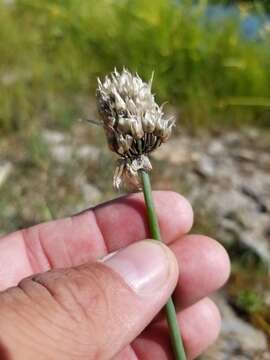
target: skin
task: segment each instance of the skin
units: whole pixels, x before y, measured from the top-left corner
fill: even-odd
[[[154,312],[143,313],[145,305],[121,282],[117,276],[95,261],[106,254],[133,243],[150,237],[148,230],[143,199],[141,194],[133,194],[98,206],[71,217],[42,224],[7,235],[0,239],[0,331],[0,358],[4,360],[23,359],[89,359],[146,360],[150,359],[165,360],[172,359],[165,318],[162,312],[155,316],[162,305]],[[230,270],[230,263],[227,253],[217,241],[202,235],[187,235],[192,226],[193,216],[190,204],[181,196],[172,192],[154,192],[154,200],[161,228],[162,238],[174,253],[180,268],[180,275],[175,290],[175,300],[178,318],[187,354],[189,359],[195,358],[217,339],[220,328],[220,316],[216,305],[207,297],[222,286],[228,278]],[[105,338],[104,322],[115,324]],[[124,316],[127,311],[126,323],[118,325],[120,315]],[[126,324],[133,322],[136,326],[125,329]],[[108,309],[107,299],[111,298],[112,308]],[[108,336],[115,341],[108,345],[104,338],[108,341]],[[115,296],[115,288],[121,296]],[[106,304],[100,307],[102,301]],[[89,344],[89,332],[91,339]]]

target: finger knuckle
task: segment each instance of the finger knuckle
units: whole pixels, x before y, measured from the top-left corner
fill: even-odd
[[[93,269],[90,271],[85,267],[79,267],[77,268],[67,269],[59,271],[54,271],[38,275],[32,277],[30,281],[39,287],[39,291],[46,292],[46,296],[50,298],[60,309],[65,311],[71,319],[81,324],[85,321],[91,326],[95,326],[96,321],[100,321],[100,317],[108,317],[110,310],[109,294],[101,279],[104,275],[101,269]]]

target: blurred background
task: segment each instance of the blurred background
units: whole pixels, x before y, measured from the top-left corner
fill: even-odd
[[[78,119],[96,119],[95,91],[97,75],[102,77],[116,66],[120,71],[123,66],[138,72],[143,79],[148,80],[154,70],[154,91],[159,102],[168,102],[164,111],[175,116],[177,124],[173,138],[153,155],[153,184],[156,189],[169,189],[183,193],[193,205],[195,214],[194,232],[202,232],[218,239],[229,251],[232,262],[232,274],[229,283],[216,297],[223,314],[222,335],[217,342],[201,359],[269,359],[270,323],[270,132],[270,10],[269,1],[244,1],[124,0],[0,0],[0,234],[55,218],[67,216],[88,207],[117,196],[112,189],[112,177],[116,159],[107,149],[102,129]]]

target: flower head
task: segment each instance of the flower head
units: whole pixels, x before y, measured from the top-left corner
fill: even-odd
[[[123,183],[137,189],[139,188],[138,171],[141,169],[148,171],[152,170],[151,164],[147,156],[169,138],[174,124],[174,120],[164,118],[162,107],[158,106],[151,91],[152,79],[147,83],[143,82],[137,74],[135,76],[125,69],[120,74],[116,69],[108,77],[107,75],[102,83],[98,78],[97,99],[98,109],[101,116],[110,149],[118,154],[121,158],[118,163],[114,178],[114,187],[118,189]]]

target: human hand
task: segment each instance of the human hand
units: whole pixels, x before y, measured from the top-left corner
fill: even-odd
[[[229,274],[229,259],[223,247],[213,239],[200,235],[186,235],[192,225],[192,210],[187,201],[178,194],[170,192],[153,192],[163,240],[169,247],[154,241],[140,241],[149,237],[143,199],[141,194],[135,194],[106,203],[75,216],[42,224],[0,238],[0,295],[0,358],[4,360],[74,359],[161,360],[173,359],[164,314],[157,315],[174,289],[179,321],[188,359],[193,359],[206,349],[217,337],[220,327],[220,315],[215,305],[207,296],[224,284]],[[95,260],[124,247],[119,252],[98,262]],[[178,279],[178,263],[181,271]]]

